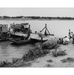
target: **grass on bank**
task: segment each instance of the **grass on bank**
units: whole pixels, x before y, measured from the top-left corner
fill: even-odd
[[[60,50],[58,51],[54,50],[56,51],[52,51],[52,55],[55,57],[67,55],[66,52],[66,50],[62,51]]]
[[[62,61],[62,63],[66,63],[66,62],[70,63],[74,62],[74,58],[69,57],[60,61]]]

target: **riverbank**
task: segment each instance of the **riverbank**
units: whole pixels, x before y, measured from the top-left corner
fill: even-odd
[[[35,60],[35,62],[30,66],[33,67],[74,67],[74,45],[70,44],[68,45],[61,45],[60,48],[62,50],[66,50],[66,55],[64,56],[53,57],[51,53],[48,54],[44,57],[39,58]]]
[[[21,67],[21,65],[23,65],[26,66],[27,64],[30,64],[29,62],[33,62],[34,60],[41,57],[43,57],[51,51],[47,49],[44,49],[41,47],[42,46],[42,43],[37,43],[33,47],[32,49],[29,49],[29,51],[26,54],[23,55],[23,57],[20,59],[15,58],[15,59],[12,59],[12,62],[8,62],[8,61],[2,61],[2,62],[0,62],[0,67]],[[51,46],[55,48],[55,46]],[[26,64],[26,65],[25,64]]]
[[[56,47],[58,48],[55,47],[51,49],[41,49],[41,45],[42,44],[38,43],[34,45],[32,49],[30,49],[28,53],[24,55],[23,56],[23,57],[19,59],[15,58],[11,61],[13,62],[11,62],[6,61],[0,62],[0,67],[74,67],[74,45],[70,43],[67,45],[60,45]],[[57,55],[59,52],[59,55],[54,56],[53,53],[57,48]],[[61,51],[61,55],[60,53]]]
[[[42,57],[40,57],[36,59],[29,62],[27,62],[27,64],[23,65],[24,68],[26,66],[24,65],[28,65],[26,67],[74,67],[74,46],[71,44],[67,45],[64,45],[66,46],[62,45],[60,47],[61,50],[66,50],[66,55],[64,56],[53,57],[52,55],[52,51],[54,51],[54,49],[52,50],[48,53]]]

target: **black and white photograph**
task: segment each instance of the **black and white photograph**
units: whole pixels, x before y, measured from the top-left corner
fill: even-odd
[[[25,67],[34,68],[48,68],[67,67],[74,67],[74,8],[0,8],[0,68],[5,67],[3,68],[7,67],[5,68],[11,67],[9,68],[15,67],[13,68],[18,67],[16,68],[20,67],[27,68]]]

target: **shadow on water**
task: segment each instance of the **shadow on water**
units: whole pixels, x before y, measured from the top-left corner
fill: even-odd
[[[31,39],[31,40],[25,43],[17,44],[12,42],[11,45],[16,46],[21,46],[26,45],[24,46],[29,45],[35,45],[33,44],[38,43],[42,41],[34,40]]]

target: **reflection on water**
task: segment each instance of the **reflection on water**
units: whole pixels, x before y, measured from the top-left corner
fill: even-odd
[[[18,46],[14,46],[10,44],[12,42],[0,42],[0,61],[6,60],[6,59],[10,61],[12,58],[20,58],[24,55],[22,54],[26,54],[24,53],[29,50],[31,46],[32,45],[26,45]]]

